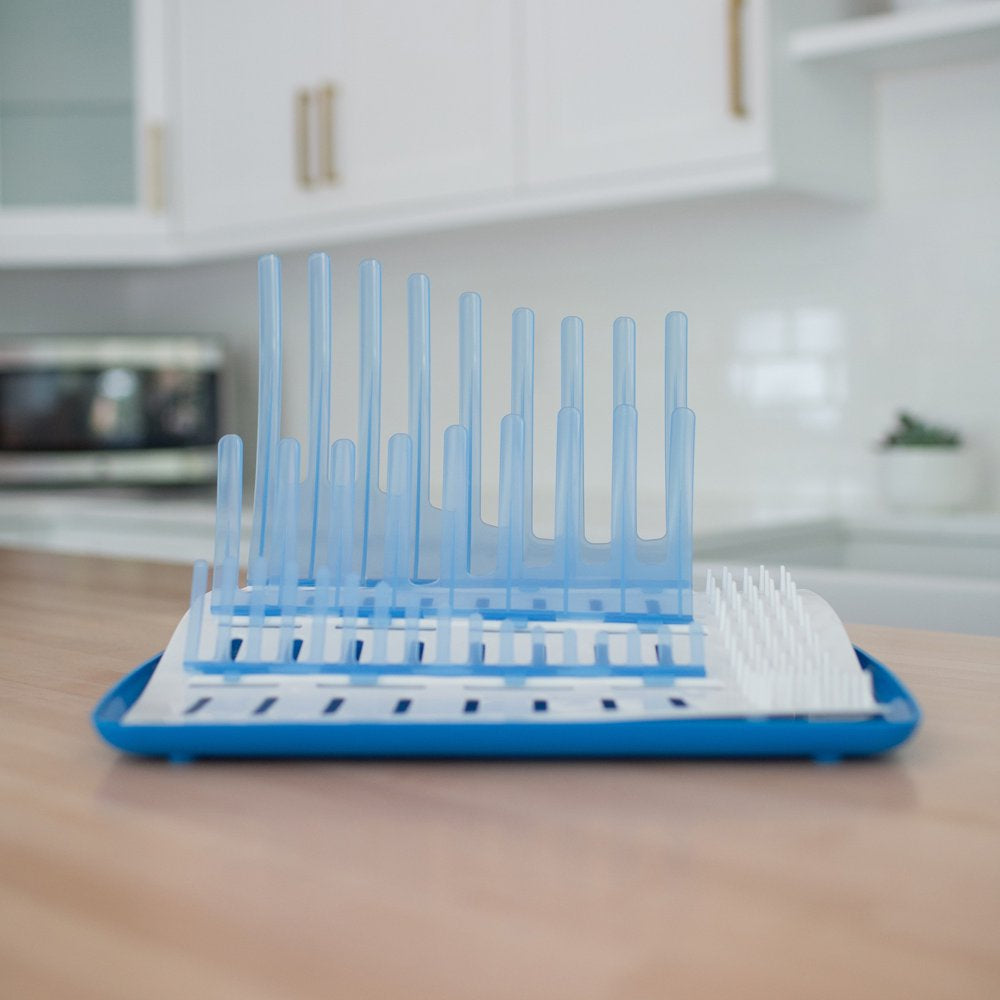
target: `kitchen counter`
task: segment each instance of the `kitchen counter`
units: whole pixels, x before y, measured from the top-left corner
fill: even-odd
[[[903,514],[881,511],[846,518],[821,507],[767,502],[746,497],[712,495],[695,499],[694,536],[696,558],[714,559],[749,545],[763,556],[788,554],[807,565],[830,565],[839,558],[857,569],[885,569],[886,545],[909,545],[911,566],[898,565],[898,569],[924,573],[966,575],[1000,580],[1000,511],[941,514]],[[2,546],[84,554],[132,557],[190,564],[197,558],[210,558],[214,546],[215,486],[195,487],[0,488],[0,542]],[[609,498],[588,497],[588,522],[607,524],[611,515]],[[939,550],[921,551],[929,541],[960,548],[964,556],[952,566]],[[651,497],[639,496],[640,517],[650,513]],[[249,507],[244,511],[244,529],[248,531],[252,519]],[[247,486],[245,498],[249,504],[253,487]],[[899,562],[895,551],[890,561]]]
[[[184,766],[130,759],[101,744],[87,717],[100,695],[121,675],[164,645],[186,604],[190,573],[184,567],[0,550],[3,649],[0,681],[0,995],[25,1000],[155,998],[499,998],[826,997],[991,998],[1000,994],[1000,726],[1000,639],[867,627],[850,628],[853,639],[896,670],[923,706],[925,723],[913,740],[885,759],[825,766],[804,762],[461,763],[205,762]]]
[[[182,488],[104,487],[83,488],[9,488],[0,490],[0,545],[69,553],[153,559],[190,565],[195,559],[211,557],[214,541],[215,487]],[[817,522],[816,512],[794,508],[756,507],[744,501],[736,503],[719,498],[699,505],[695,524],[696,538],[714,538],[720,531],[725,540],[746,529],[769,530]],[[610,523],[610,498],[589,498],[588,515],[598,523]],[[249,506],[244,512],[244,540],[248,535],[252,518]],[[485,507],[495,509],[497,498],[484,497]],[[245,498],[249,504],[253,487],[247,487]]]
[[[870,514],[863,517],[835,518],[818,510],[715,497],[700,498],[695,514],[694,548],[696,584],[701,587],[708,568],[765,564],[792,568],[798,585],[822,594],[846,621],[1000,636],[1000,514],[993,512],[945,515]],[[87,489],[21,489],[0,491],[0,545],[57,552],[158,560],[190,566],[196,559],[212,559],[215,521],[214,488],[156,489],[102,487]],[[603,524],[611,515],[592,502],[589,512]],[[243,517],[244,556],[252,518],[248,508]]]
[[[214,538],[215,511],[214,486],[183,488],[115,487],[62,489],[6,489],[0,492],[0,545],[58,552],[158,560],[191,565],[196,559],[211,558]],[[248,511],[245,523],[251,523]]]

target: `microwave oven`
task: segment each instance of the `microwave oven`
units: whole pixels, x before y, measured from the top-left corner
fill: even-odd
[[[210,481],[216,472],[216,444],[219,437],[224,355],[220,342],[199,337],[81,336],[36,336],[0,340],[0,485],[113,483],[128,484],[184,484]]]

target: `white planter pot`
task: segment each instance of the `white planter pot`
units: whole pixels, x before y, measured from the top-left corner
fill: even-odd
[[[944,4],[955,2],[955,0],[891,0],[891,8],[897,10],[907,10],[946,5]]]
[[[968,448],[899,446],[881,452],[881,483],[884,499],[889,507],[896,510],[927,511],[963,510],[973,506],[978,498],[979,472],[975,454]]]

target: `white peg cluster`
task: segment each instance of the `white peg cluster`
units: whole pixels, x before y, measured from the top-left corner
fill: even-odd
[[[744,569],[740,580],[725,567],[719,581],[711,571],[706,582],[707,621],[714,651],[729,679],[758,710],[769,713],[804,713],[824,711],[868,712],[876,709],[870,677],[853,655],[837,655],[826,635],[821,634],[808,603],[808,591],[805,600],[785,567],[781,567],[777,579],[761,565],[756,580],[748,569]]]

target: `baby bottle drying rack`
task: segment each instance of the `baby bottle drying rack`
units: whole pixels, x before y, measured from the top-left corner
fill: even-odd
[[[332,347],[330,259],[323,253],[309,259],[309,434],[304,459],[299,441],[280,437],[282,371],[280,262],[273,254],[259,261],[260,354],[257,446],[246,586],[240,588],[243,442],[232,434],[220,440],[214,566],[200,560],[194,566],[190,607],[165,650],[116,685],[95,710],[96,728],[111,744],[133,752],[181,758],[217,755],[462,756],[855,755],[883,751],[909,736],[920,718],[915,702],[886,668],[852,646],[832,608],[815,595],[798,590],[785,570],[710,574],[704,592],[692,591],[692,522],[695,418],[687,403],[687,319],[681,312],[666,316],[663,404],[666,531],[659,539],[640,538],[637,528],[636,328],[632,319],[618,318],[613,327],[612,517],[610,542],[596,543],[584,534],[583,325],[568,317],[561,327],[561,395],[556,426],[554,538],[540,537],[533,528],[534,316],[527,308],[512,314],[510,410],[500,423],[499,511],[496,525],[482,519],[482,327],[480,298],[469,292],[459,298],[457,420],[444,431],[442,502],[431,503],[429,280],[414,274],[408,282],[408,429],[388,438],[386,488],[381,489],[381,265],[369,259],[360,266],[360,370],[358,439],[329,441]]]

